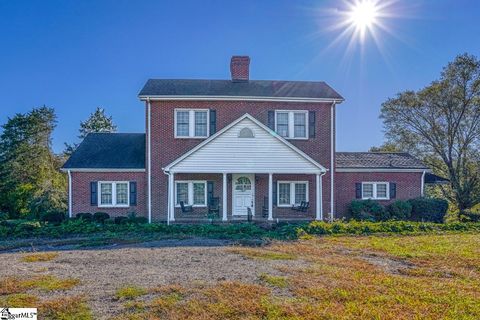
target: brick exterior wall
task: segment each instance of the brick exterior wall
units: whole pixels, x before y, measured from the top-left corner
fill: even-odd
[[[388,200],[379,200],[378,202],[383,205],[387,205],[396,200],[405,200],[421,196],[421,184],[422,172],[416,172],[407,173],[389,172],[337,172],[335,175],[335,193],[337,210],[336,213],[336,218],[347,217],[348,206],[351,201],[356,198],[355,183],[366,182],[392,182],[396,183],[396,198]]]
[[[126,215],[131,212],[135,212],[139,216],[147,217],[146,196],[146,176],[145,172],[72,172],[72,207],[73,217],[76,213],[85,212],[94,213],[99,211],[108,213],[111,217]],[[108,208],[95,206],[91,206],[90,199],[90,183],[93,181],[137,181],[137,205],[123,208]]]
[[[293,144],[326,168],[330,169],[330,117],[331,103],[300,103],[278,102],[232,101],[151,101],[151,128],[152,166],[151,170],[152,186],[152,220],[157,221],[165,221],[167,214],[167,184],[168,178],[161,169],[203,141],[205,139],[174,139],[174,108],[207,109],[215,109],[217,114],[217,132],[246,113],[248,113],[266,125],[269,110],[301,110],[316,111],[316,136],[307,140],[288,140]],[[330,171],[323,178],[323,201],[324,215],[330,211]],[[220,174],[216,184],[214,188],[221,188],[222,182]],[[315,181],[313,176],[309,191],[314,193]],[[314,194],[310,197],[313,213],[315,209],[313,202],[315,198]],[[263,196],[258,191],[257,196],[263,200]],[[296,169],[292,168],[293,175]],[[261,184],[257,188],[263,188]],[[176,180],[181,178],[175,176]],[[290,214],[285,212],[284,216]]]

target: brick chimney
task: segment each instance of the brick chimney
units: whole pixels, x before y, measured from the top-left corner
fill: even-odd
[[[249,79],[249,68],[250,60],[249,56],[232,56],[230,66],[231,75],[232,81],[237,82],[248,81]]]

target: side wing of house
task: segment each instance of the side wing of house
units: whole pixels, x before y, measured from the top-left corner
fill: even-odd
[[[79,213],[107,212],[111,217],[124,216],[133,212],[138,216],[146,216],[146,184],[145,161],[145,134],[127,133],[92,133],[87,136],[61,169],[69,174],[69,216],[73,217]]]

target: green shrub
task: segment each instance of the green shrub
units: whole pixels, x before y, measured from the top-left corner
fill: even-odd
[[[9,218],[9,214],[5,212],[0,212],[0,221],[7,220]]]
[[[145,217],[136,217],[134,218],[129,218],[128,222],[130,223],[139,224],[143,224],[148,223],[148,219]]]
[[[14,233],[18,235],[25,236],[34,236],[36,231],[41,228],[41,224],[37,221],[26,221],[19,223],[15,228]]]
[[[65,213],[61,212],[47,212],[40,215],[40,221],[42,221],[54,223],[59,224],[63,221],[65,220]]]
[[[93,220],[93,216],[92,214],[87,212],[88,213],[78,213],[74,216],[78,219],[82,219],[83,221],[90,222]]]
[[[93,215],[93,219],[96,223],[97,222],[104,224],[103,223],[110,218],[109,214],[104,212],[95,212]]]
[[[390,219],[399,220],[408,220],[411,216],[412,210],[412,206],[409,201],[400,200],[396,200],[396,201],[390,204],[386,207],[386,209],[389,215]]]
[[[442,199],[430,198],[419,197],[414,199],[409,200],[409,202],[412,206],[412,220],[417,221],[421,221],[441,223],[443,222],[448,208],[448,202]]]
[[[129,220],[129,218],[125,216],[118,216],[114,218],[114,223],[118,225],[120,225],[127,224]]]
[[[371,200],[353,200],[349,206],[348,211],[351,217],[356,220],[375,221],[384,221],[389,219],[388,213],[382,205],[375,201]]]
[[[474,212],[463,212],[460,216],[460,221],[463,222],[480,222],[480,213]]]

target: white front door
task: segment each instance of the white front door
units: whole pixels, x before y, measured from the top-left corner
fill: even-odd
[[[255,179],[254,174],[233,174],[232,177],[233,199],[232,203],[233,207],[233,215],[242,216],[246,216],[248,212],[247,208],[250,208],[252,212],[252,215],[254,215],[254,204]]]

